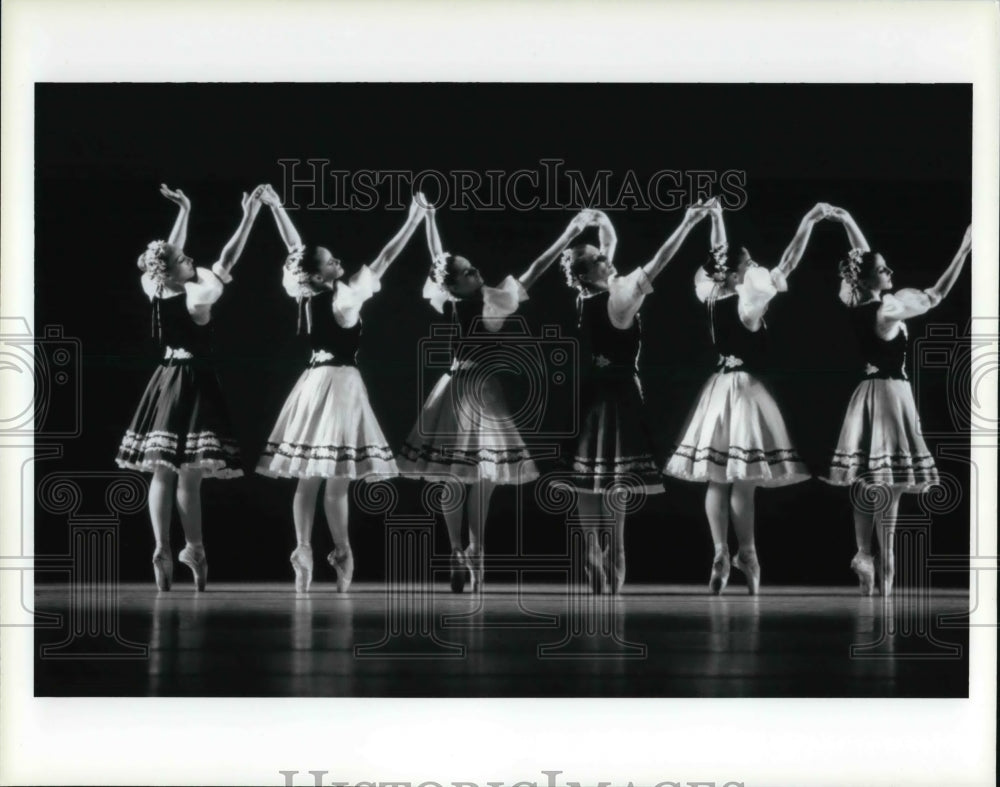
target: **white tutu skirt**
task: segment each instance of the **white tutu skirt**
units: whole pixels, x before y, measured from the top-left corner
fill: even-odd
[[[393,455],[368,400],[367,391],[358,369],[352,366],[316,366],[303,372],[286,400],[255,471],[271,477],[377,479],[399,475]]]
[[[859,383],[850,400],[828,476],[821,480],[837,485],[849,485],[859,481],[866,484],[895,486],[906,492],[921,492],[939,480],[934,461],[923,439],[911,387],[908,381],[893,379],[868,379]]]
[[[449,474],[464,484],[487,480],[499,484],[521,484],[537,479],[539,473],[517,428],[495,375],[477,373],[474,368],[446,373],[434,387],[424,404],[417,422],[396,459],[402,475],[438,481],[446,480]]]
[[[763,486],[778,486],[801,482],[811,475],[793,447],[777,404],[760,381],[747,372],[714,373],[702,389],[700,397],[685,426],[681,440],[665,467],[665,475],[693,481],[713,481],[722,483],[747,482]]]

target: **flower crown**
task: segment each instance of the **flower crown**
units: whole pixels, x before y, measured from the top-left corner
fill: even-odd
[[[166,254],[167,242],[163,240],[154,240],[148,244],[147,248],[138,259],[145,273],[161,288],[166,282],[168,265]]]
[[[434,256],[430,273],[430,277],[433,282],[443,289],[447,291],[446,281],[448,276],[448,264],[453,255],[447,252],[442,252]]]
[[[864,250],[860,248],[852,248],[840,266],[840,276],[842,280],[841,289],[839,296],[842,302],[849,306],[854,306],[859,302],[861,297],[860,286],[861,269],[863,261]]]
[[[285,267],[288,276],[298,288],[298,297],[305,297],[313,294],[313,289],[311,283],[311,275],[303,266],[305,251],[305,246],[300,245],[291,249],[286,258]]]
[[[576,289],[582,292],[584,288],[578,276],[573,270],[573,266],[577,258],[574,248],[567,248],[562,251],[560,261],[560,265],[565,276],[567,285]]]
[[[728,261],[728,243],[723,243],[710,248],[710,255],[714,260],[714,265],[711,274],[712,278],[718,282],[724,282],[729,272]]]

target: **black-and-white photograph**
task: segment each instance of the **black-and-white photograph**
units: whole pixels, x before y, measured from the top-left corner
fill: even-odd
[[[690,708],[691,729],[713,730],[714,714],[731,713],[725,740],[790,709],[818,726],[825,708],[860,736],[869,706],[965,709],[982,693],[981,610],[995,587],[996,514],[982,485],[995,483],[982,447],[996,443],[996,261],[972,246],[984,209],[975,121],[988,106],[973,79],[701,78],[600,78],[587,68],[500,79],[318,71],[310,78],[189,78],[154,67],[151,78],[34,78],[30,84],[30,156],[16,166],[32,232],[3,252],[33,284],[25,304],[6,296],[2,315],[4,484],[18,504],[13,536],[5,497],[4,628],[22,644],[18,679],[37,708],[104,707],[126,727],[132,700],[170,711],[168,746],[184,749],[183,717],[230,712],[276,743],[290,707],[309,708],[328,730],[349,730],[399,709],[391,734],[448,743],[486,735],[494,708],[516,719],[525,699],[557,719],[610,717],[626,738],[645,713]],[[234,775],[199,741],[207,773],[164,776],[180,783],[268,780],[276,784],[490,782],[688,784],[706,772],[618,768],[612,773],[561,760],[499,758],[506,771],[453,764],[372,772],[380,756],[328,746],[336,761],[304,760],[291,732],[288,757],[255,777]],[[742,771],[709,747],[700,755],[717,784],[831,783],[822,773]],[[898,771],[846,763],[833,783],[870,784]],[[124,770],[98,768],[81,779],[124,783]]]
[[[84,599],[78,614],[104,616],[96,641],[38,627],[34,691],[41,696],[968,696],[965,630],[942,623],[968,608],[968,440],[969,402],[949,396],[970,359],[971,88],[961,85],[320,84],[316,85],[37,85],[36,90],[36,323],[62,326],[45,358],[78,348],[68,367],[81,391],[81,429],[58,457],[36,460],[35,549],[55,556],[80,537],[85,565],[36,573],[37,608],[72,616],[76,582],[110,582],[117,605],[102,613],[103,594]],[[93,286],[67,287],[65,263],[91,235]],[[122,660],[115,668],[48,655],[106,647]],[[123,123],[133,107],[156,107],[157,122]],[[92,501],[117,520],[113,527],[88,521]],[[593,117],[593,107],[622,106],[614,122]],[[113,543],[117,566],[97,558]],[[54,398],[47,419],[67,418]]]

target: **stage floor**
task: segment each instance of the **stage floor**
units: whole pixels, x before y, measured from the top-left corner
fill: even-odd
[[[452,594],[444,584],[428,588],[359,584],[339,595],[329,583],[316,584],[307,597],[297,597],[290,584],[213,584],[201,595],[179,581],[171,592],[159,593],[152,584],[123,584],[111,596],[100,596],[90,588],[53,585],[36,586],[35,696],[175,696],[676,697],[963,697],[968,695],[968,592],[949,590],[863,599],[854,587],[767,587],[754,599],[739,585],[714,598],[701,586],[628,586],[620,597],[573,594],[556,585],[493,585],[484,596]]]

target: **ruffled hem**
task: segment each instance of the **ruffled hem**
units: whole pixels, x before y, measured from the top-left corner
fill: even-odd
[[[157,467],[165,467],[176,473],[182,470],[203,470],[203,478],[211,478],[230,479],[244,476],[242,469],[234,468],[222,460],[205,459],[181,463],[179,467],[174,463],[162,458],[146,458],[139,461],[124,460],[119,458],[115,460],[119,468],[153,473]]]
[[[764,487],[777,487],[791,485],[806,481],[814,476],[806,470],[788,468],[780,474],[767,477],[732,474],[720,467],[710,466],[699,469],[692,467],[680,467],[668,465],[663,472],[664,476],[692,482],[707,482],[726,483],[743,482]]]
[[[536,480],[540,475],[535,464],[525,449],[486,449],[470,450],[450,449],[446,451],[429,446],[421,450],[407,443],[395,460],[400,476],[438,482],[446,475],[453,476],[463,483],[473,483],[487,479],[499,485],[518,485]]]
[[[299,479],[318,478],[343,478],[371,482],[398,477],[399,471],[395,461],[391,460],[333,461],[320,461],[314,460],[306,462],[304,467],[283,457],[266,456],[260,460],[255,470],[257,474],[274,478],[295,478]]]

